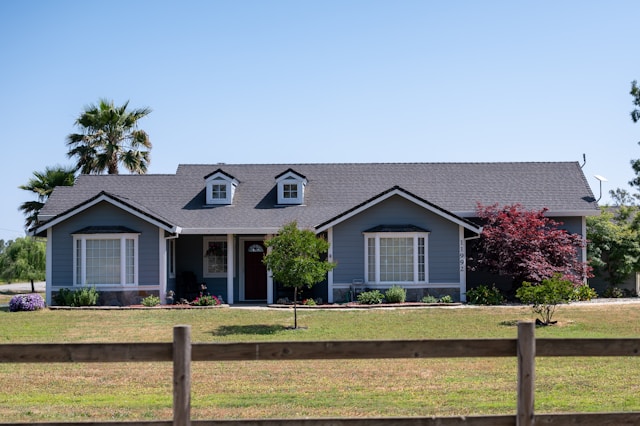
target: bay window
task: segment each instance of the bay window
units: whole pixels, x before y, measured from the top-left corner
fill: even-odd
[[[74,285],[79,286],[126,285],[138,285],[138,234],[99,234],[74,234]]]

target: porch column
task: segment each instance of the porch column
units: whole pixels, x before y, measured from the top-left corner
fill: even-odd
[[[333,268],[327,273],[327,284],[328,290],[327,299],[327,303],[334,303],[333,290]],[[329,243],[329,247],[327,255],[328,257],[328,261],[333,262],[333,228],[331,227],[327,229],[327,242]]]
[[[158,280],[159,288],[159,297],[163,305],[166,300],[167,276],[168,272],[167,265],[167,248],[168,240],[165,238],[163,229],[159,228],[158,230],[159,252],[159,282]]]
[[[267,304],[273,304],[274,302],[274,288],[273,275],[271,270],[267,268]],[[265,235],[265,240],[267,240],[273,237],[273,236],[274,235],[270,234],[266,236]],[[271,247],[267,247],[267,253],[271,252]]]
[[[464,237],[464,228],[461,226],[459,226],[459,280],[460,284],[459,288],[460,294],[460,302],[466,302],[466,241]]]
[[[234,263],[234,234],[227,234],[227,303],[231,305],[234,303],[234,291],[233,293],[234,285],[234,270],[235,272]]]
[[[46,271],[45,278],[46,302],[47,306],[50,306],[52,301],[52,287],[53,283],[52,278],[52,263],[53,256],[52,252],[53,238],[53,227],[49,227],[47,231],[46,252],[45,273]],[[75,246],[73,251],[75,254]]]

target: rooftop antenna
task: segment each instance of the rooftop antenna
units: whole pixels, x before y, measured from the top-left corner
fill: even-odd
[[[583,164],[579,167],[583,168],[586,163],[586,155],[587,154],[583,153]]]
[[[599,198],[595,201],[598,202],[602,197],[602,184],[603,180],[605,182],[609,181],[604,177],[599,175],[594,175],[594,176],[599,182],[600,189],[600,193]]]

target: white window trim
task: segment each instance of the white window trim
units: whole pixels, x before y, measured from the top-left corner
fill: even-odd
[[[92,286],[101,287],[115,286],[128,287],[138,286],[138,281],[139,263],[138,258],[139,234],[127,233],[118,233],[106,234],[73,234],[73,285],[81,287],[86,285],[86,244],[87,240],[120,240],[120,283],[112,284],[101,283],[91,284]],[[134,274],[133,283],[126,283],[126,241],[131,239],[134,240]],[[77,276],[78,267],[77,263],[78,257],[76,252],[78,241],[80,242],[81,246],[80,250],[81,254],[80,277]]]
[[[206,203],[212,205],[227,205],[232,204],[233,199],[238,182],[237,180],[228,177],[221,173],[216,173],[206,179]],[[214,198],[212,192],[213,185],[226,185],[226,198]]]
[[[364,271],[365,283],[370,284],[428,284],[429,271],[428,268],[429,263],[428,248],[428,239],[429,233],[413,232],[376,232],[374,233],[364,233]],[[380,281],[380,238],[413,238],[413,281]],[[424,280],[419,280],[418,249],[418,238],[424,238]],[[375,243],[375,260],[376,258],[374,278],[369,276],[369,256],[368,247],[369,239],[374,239]]]
[[[227,277],[228,272],[228,268],[229,247],[228,240],[226,236],[217,236],[213,237],[205,236],[203,239],[203,255],[206,259],[206,250],[207,252],[209,242],[223,242],[227,244],[227,263],[224,264],[227,269],[227,271],[223,272],[209,273],[207,267],[207,261],[205,258],[203,261],[203,277],[210,278],[222,278]]]

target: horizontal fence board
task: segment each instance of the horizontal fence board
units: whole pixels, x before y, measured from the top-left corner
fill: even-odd
[[[348,418],[304,419],[266,419],[244,420],[200,420],[192,421],[192,425],[204,426],[299,426],[410,426],[516,426],[516,417],[512,415],[502,415],[500,416],[431,417],[426,417]]]
[[[78,344],[0,344],[0,362],[9,363],[50,363],[83,362],[139,362],[172,361],[172,343],[82,343]]]
[[[312,426],[436,426],[516,426],[516,417],[512,415],[500,415],[497,416],[436,417],[360,418],[292,419],[248,419],[226,420],[192,420],[191,424],[195,426]],[[103,422],[43,423],[29,423],[30,426],[172,426],[172,421],[151,421],[149,422]],[[0,426],[16,426],[22,423],[0,423]]]
[[[640,412],[612,412],[610,413],[577,413],[555,414],[536,414],[535,419],[536,425],[543,425],[566,426],[576,425],[585,426],[623,426],[640,425]]]
[[[635,338],[623,339],[558,339],[544,338],[542,339],[536,339],[536,356],[585,356],[590,357],[594,356],[598,357],[603,356],[640,356],[640,339]]]
[[[192,425],[201,426],[291,426],[295,425],[306,426],[384,426],[394,425],[407,426],[516,426],[516,415],[497,415],[495,416],[434,417],[368,418],[337,418],[315,419],[248,419],[226,420],[191,420]],[[570,426],[576,425],[587,426],[609,426],[618,425],[623,426],[640,424],[640,412],[622,412],[620,413],[576,413],[554,414],[535,414],[536,425]],[[0,423],[0,426],[14,426],[27,424],[31,426],[172,426],[172,421],[124,421],[120,422],[46,422],[24,423]]]
[[[192,343],[192,361],[199,361],[288,360],[323,359],[372,359],[395,358],[436,358],[479,357],[507,357],[516,356],[517,344],[515,339],[486,339],[482,340],[463,339],[459,340],[426,340],[382,341],[324,341],[241,343]]]
[[[0,423],[0,426],[23,426],[27,425],[32,426],[173,426],[173,421],[124,421],[112,422],[108,421],[102,422],[94,421],[92,422],[40,422],[18,423]]]

